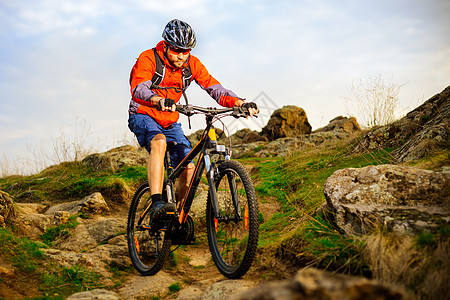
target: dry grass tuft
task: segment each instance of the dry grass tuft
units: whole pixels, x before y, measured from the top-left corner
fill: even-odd
[[[448,239],[439,241],[436,246],[419,247],[416,241],[413,237],[390,234],[389,235],[378,232],[366,237],[366,244],[364,252],[364,259],[367,260],[372,270],[374,278],[384,283],[399,285],[404,286],[415,293],[418,299],[446,299],[447,291],[450,284],[450,242]]]

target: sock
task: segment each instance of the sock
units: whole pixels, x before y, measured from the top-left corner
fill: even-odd
[[[162,194],[153,194],[155,195],[151,195],[152,202],[152,206],[156,204],[158,202],[162,202],[162,203],[164,202],[162,196]]]

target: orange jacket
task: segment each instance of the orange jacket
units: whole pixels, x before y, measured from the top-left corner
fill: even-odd
[[[179,119],[179,112],[168,112],[158,111],[156,107],[152,105],[150,100],[157,95],[165,98],[169,98],[178,102],[182,95],[182,68],[174,68],[168,61],[163,52],[163,40],[157,44],[156,49],[157,53],[163,60],[165,67],[165,74],[160,86],[163,87],[176,87],[180,90],[170,89],[151,89],[152,80],[156,67],[155,57],[153,49],[146,50],[140,55],[132,69],[130,76],[131,93],[132,97],[129,109],[129,114],[147,114],[153,118],[164,127],[168,127]],[[196,81],[204,90],[222,106],[229,107],[234,107],[237,99],[243,99],[238,97],[231,91],[224,88],[216,79],[212,77],[204,66],[197,57],[190,55],[187,62],[190,66],[192,74],[192,79]]]

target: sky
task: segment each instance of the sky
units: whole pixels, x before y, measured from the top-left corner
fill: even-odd
[[[160,41],[163,28],[172,19],[177,18],[185,21],[193,27],[197,37],[197,45],[192,52],[223,85],[248,101],[255,100],[266,108],[260,119],[248,121],[248,127],[258,130],[275,108],[294,104],[304,109],[313,130],[326,125],[336,116],[348,114],[343,97],[352,83],[373,76],[401,85],[399,114],[405,114],[450,85],[450,0],[341,0],[280,0],[276,1],[228,0],[177,0],[173,1],[139,0],[120,1],[108,0],[0,0],[0,159],[12,161],[36,151],[51,152],[60,137],[64,136],[71,140],[84,138],[83,128],[87,127],[86,144],[99,151],[103,151],[133,138],[127,127],[130,94],[128,81],[131,68],[141,52],[154,46]],[[190,103],[213,107],[216,103],[193,82],[187,93]],[[204,124],[202,117],[193,117],[192,122],[193,128],[189,130],[185,117],[180,118],[187,134],[199,129]],[[244,122],[239,122],[241,127],[247,126]]]

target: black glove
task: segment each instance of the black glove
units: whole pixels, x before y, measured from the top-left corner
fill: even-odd
[[[258,111],[259,111],[258,108],[257,104],[253,102],[244,102],[242,106],[243,107],[247,108],[248,109],[252,108],[257,110]]]
[[[167,107],[171,108],[172,106],[176,104],[175,100],[169,98],[165,98],[160,100],[159,99],[158,106],[158,110],[163,110],[163,108],[167,108]]]

